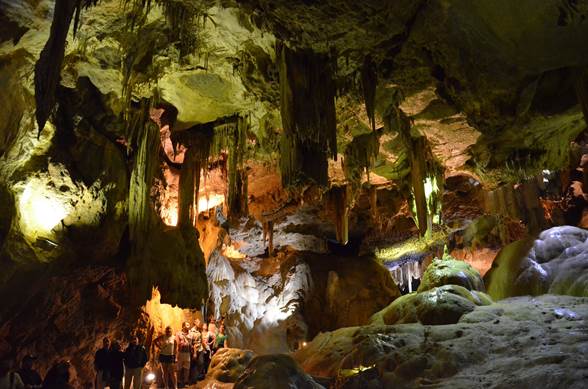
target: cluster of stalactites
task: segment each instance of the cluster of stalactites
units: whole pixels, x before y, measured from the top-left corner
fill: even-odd
[[[183,164],[181,168],[180,182],[179,205],[178,209],[179,215],[178,222],[186,224],[195,220],[194,205],[197,201],[192,197],[198,195],[201,171],[207,168],[211,158],[221,158],[228,153],[228,160],[226,160],[225,172],[228,177],[227,194],[228,212],[231,217],[238,217],[247,215],[247,177],[244,165],[244,158],[246,151],[246,136],[249,125],[248,119],[238,115],[220,119],[212,122],[197,126],[185,131],[173,133],[172,142],[176,151],[180,143],[186,150]]]
[[[337,158],[337,134],[335,104],[336,86],[332,75],[334,66],[332,58],[325,54],[319,54],[309,50],[293,50],[280,43],[277,47],[279,61],[280,85],[280,103],[283,131],[281,142],[281,169],[283,185],[289,186],[311,181],[321,185],[328,185],[328,157]]]
[[[376,127],[375,122],[375,101],[377,82],[377,75],[376,66],[370,55],[367,55],[364,60],[361,70],[361,82],[365,106],[372,130],[375,131]]]
[[[363,173],[367,172],[369,182],[369,169],[373,167],[379,152],[380,140],[379,142],[380,131],[375,131],[368,133],[359,135],[354,138],[347,146],[344,153],[343,166],[344,173],[347,180],[353,187],[355,191],[360,184],[363,177]]]
[[[74,35],[78,31],[81,9],[96,4],[98,0],[56,0],[53,15],[49,38],[46,43],[35,66],[35,84],[36,118],[38,126],[38,133],[39,137],[55,105],[56,100],[55,95],[60,79],[61,69],[64,57],[67,36],[72,19],[74,19]]]
[[[189,226],[194,225],[198,211],[195,207],[197,207],[200,182],[201,170],[207,168],[214,136],[214,127],[213,123],[207,123],[183,132],[180,135],[173,138],[174,146],[175,150],[180,142],[186,149],[183,163],[181,167],[180,176],[178,198],[178,226]]]

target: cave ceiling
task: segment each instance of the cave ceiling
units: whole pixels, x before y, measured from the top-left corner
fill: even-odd
[[[122,112],[130,84],[132,102],[148,98],[155,94],[177,109],[176,131],[236,114],[250,115],[251,129],[257,139],[267,136],[268,126],[280,133],[278,60],[276,56],[276,42],[285,42],[290,48],[325,54],[334,61],[337,87],[337,147],[340,155],[355,137],[370,132],[370,120],[364,107],[360,73],[368,57],[373,63],[377,79],[376,124],[382,126],[383,114],[391,104],[398,104],[414,123],[413,130],[425,134],[448,173],[468,169],[478,174],[516,165],[532,169],[559,168],[567,163],[567,146],[585,127],[577,92],[586,88],[588,29],[588,2],[560,0],[534,1],[401,0],[335,1],[287,0],[155,1],[140,27],[128,29],[129,10],[136,1],[84,1],[76,37],[70,29],[65,50],[60,85],[74,89],[80,78],[88,78],[114,112]],[[28,0],[20,3],[1,0],[3,25],[0,52],[4,63],[17,68],[28,81],[21,87],[34,96],[30,70],[47,41],[53,16],[53,2]],[[380,138],[381,145],[374,172],[386,179],[397,178],[400,156],[391,135],[387,134]],[[193,18],[170,19],[165,12],[172,7],[195,10]],[[10,85],[12,76],[4,75],[6,85]],[[12,90],[0,92],[8,99]],[[195,32],[186,38],[186,30]]]

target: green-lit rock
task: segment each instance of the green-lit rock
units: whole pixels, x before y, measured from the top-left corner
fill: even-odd
[[[473,311],[476,306],[488,305],[492,303],[491,298],[483,292],[471,291],[457,285],[446,285],[435,288],[422,292],[416,292],[400,297],[387,307],[381,311],[372,316],[370,320],[371,324],[396,324],[420,322],[424,324],[435,325],[457,323],[463,314]]]
[[[546,293],[571,295],[576,296],[588,296],[588,231],[580,228],[569,226],[560,226],[543,231],[535,241],[517,241],[503,248],[495,260],[491,268],[485,277],[488,293],[495,299],[524,295],[538,295]]]
[[[465,262],[450,258],[449,256],[442,259],[435,259],[427,269],[424,274],[420,285],[417,291],[423,292],[439,286],[452,284],[461,286],[472,291],[485,291],[484,284],[480,275],[475,269]]]

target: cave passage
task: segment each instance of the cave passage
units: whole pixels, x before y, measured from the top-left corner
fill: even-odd
[[[586,319],[588,315],[588,37],[587,0],[493,1],[430,0],[366,1],[255,0],[0,0],[0,367],[0,386],[53,389],[88,388],[403,388],[418,387],[583,388],[588,386]]]

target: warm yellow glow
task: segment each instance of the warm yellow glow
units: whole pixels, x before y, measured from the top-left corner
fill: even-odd
[[[169,207],[163,206],[161,210],[161,216],[164,223],[169,226],[176,226],[178,221],[178,210],[176,205],[170,205]]]
[[[21,217],[21,228],[25,234],[30,236],[47,235],[67,216],[70,211],[58,196],[49,189],[41,182],[31,180],[27,183],[19,201],[19,209]]]
[[[153,288],[152,294],[152,298],[146,302],[144,309],[149,316],[150,321],[154,328],[156,333],[163,333],[166,326],[171,326],[174,332],[180,330],[183,322],[187,321],[193,323],[197,317],[201,319],[201,315],[197,312],[193,312],[187,309],[183,309],[177,306],[172,306],[169,304],[161,304],[161,295],[157,288]]]
[[[223,246],[222,255],[228,258],[235,259],[242,259],[246,257],[246,255],[245,255],[232,245],[227,245],[229,246],[224,245],[226,246]]]
[[[203,212],[218,206],[224,203],[225,198],[223,194],[200,194],[198,201],[198,212]]]
[[[223,204],[225,198],[223,194],[205,194],[201,193],[198,200],[198,212],[204,212],[217,206]],[[177,226],[178,220],[178,212],[177,201],[173,201],[175,202],[171,202],[167,205],[162,206],[160,213],[162,219],[165,224],[169,226]]]

